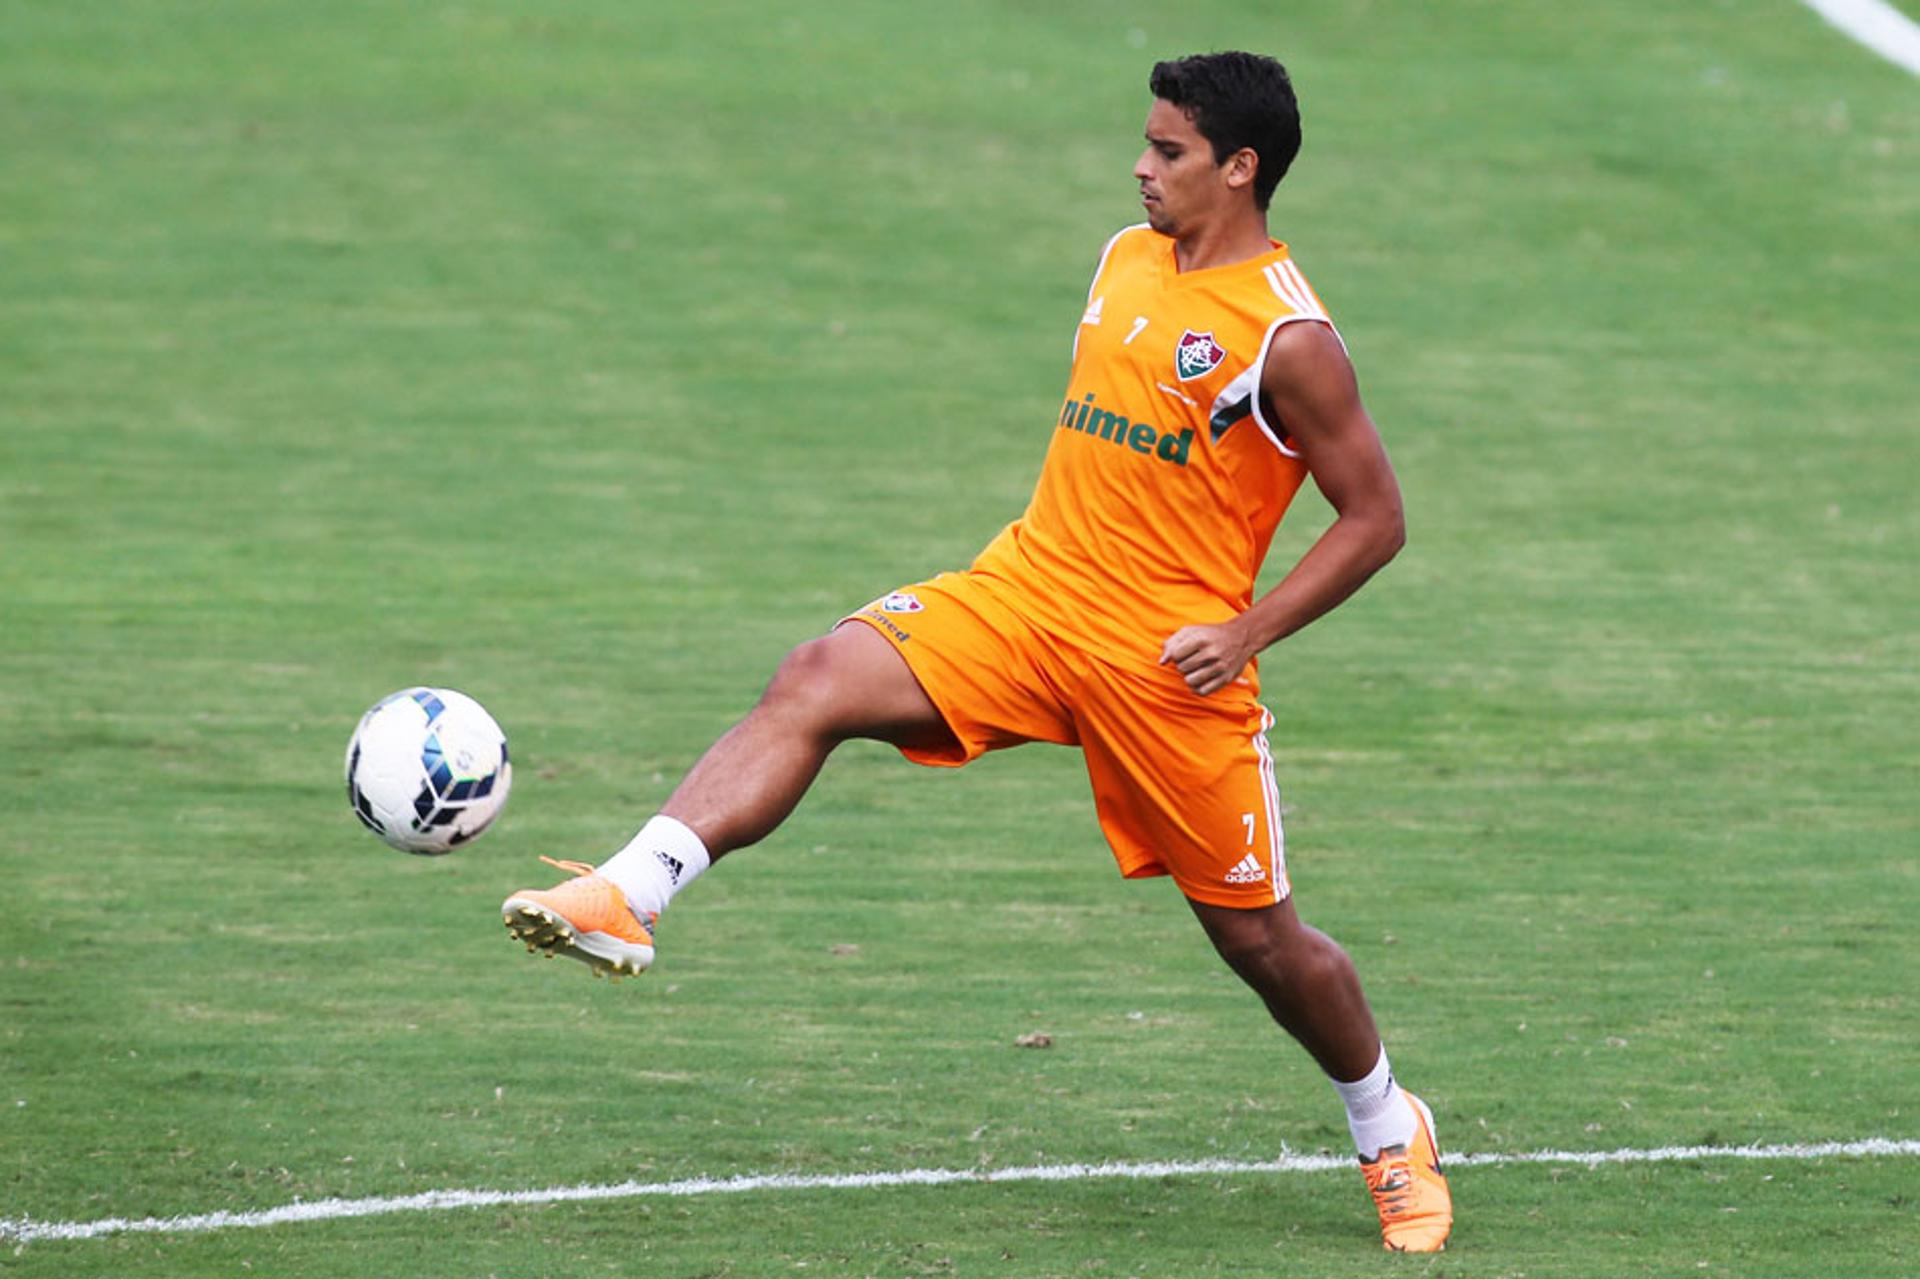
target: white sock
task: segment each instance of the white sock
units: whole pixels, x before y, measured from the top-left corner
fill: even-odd
[[[1350,1082],[1331,1080],[1346,1107],[1350,1129],[1357,1149],[1364,1158],[1372,1161],[1385,1146],[1410,1144],[1417,1129],[1416,1117],[1412,1105],[1406,1101],[1393,1076],[1383,1047],[1377,1063],[1370,1073],[1362,1079]]]
[[[597,868],[597,873],[610,880],[623,891],[633,912],[644,922],[663,911],[673,896],[711,865],[708,851],[696,833],[684,824],[666,815],[655,815],[623,849]]]

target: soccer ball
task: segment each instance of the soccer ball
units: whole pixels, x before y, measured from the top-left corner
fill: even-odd
[[[511,773],[505,736],[495,720],[473,699],[450,689],[418,687],[401,690],[381,700],[362,717],[346,749],[345,774],[350,805],[360,821],[391,846],[413,854],[442,855],[480,835],[500,813],[510,790]]]

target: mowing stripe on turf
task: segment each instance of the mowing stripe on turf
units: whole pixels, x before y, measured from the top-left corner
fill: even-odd
[[[780,1174],[570,1186],[518,1191],[448,1190],[385,1198],[315,1200],[262,1210],[137,1219],[109,1218],[86,1222],[43,1222],[25,1218],[0,1218],[0,1240],[21,1243],[86,1239],[122,1233],[184,1234],[448,1209],[661,1197],[684,1197],[766,1191],[853,1189],[1013,1182],[1142,1179],[1186,1176],[1324,1172],[1352,1167],[1352,1157],[1284,1154],[1277,1159],[1261,1161],[1210,1160],[1048,1165],[991,1169],[928,1169],[832,1175]],[[1607,1165],[1729,1159],[1802,1160],[1830,1157],[1920,1157],[1920,1140],[1869,1139],[1856,1141],[1750,1146],[1681,1146],[1645,1149],[1449,1155],[1450,1167],[1486,1167],[1533,1164]]]
[[[1802,0],[1832,25],[1888,60],[1916,75],[1920,75],[1920,25],[1883,0]]]

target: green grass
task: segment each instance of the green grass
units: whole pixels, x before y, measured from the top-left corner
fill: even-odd
[[[815,1273],[868,1275],[1091,1274],[1407,1273],[1487,1275],[1900,1273],[1884,1224],[1888,1194],[1861,1166],[1681,1167],[1657,1171],[1532,1173],[1488,1169],[1474,1178],[1475,1230],[1440,1259],[1392,1258],[1357,1250],[1354,1243],[1373,1229],[1368,1206],[1342,1178],[1289,1179],[1266,1185],[1248,1177],[1138,1183],[1069,1183],[1037,1190],[957,1188],[894,1190],[866,1209],[845,1201],[850,1191],[676,1202],[629,1202],[610,1207],[481,1210],[456,1249],[414,1220],[392,1218],[172,1239],[105,1239],[86,1245],[103,1269],[150,1263],[166,1269],[308,1273],[322,1267],[388,1273],[657,1273],[697,1276]],[[1789,1256],[1802,1249],[1812,1264],[1799,1270]]]
[[[1375,584],[1266,664],[1298,901],[1356,955],[1402,1074],[1433,1102],[1452,1146],[1483,1152],[1913,1136],[1920,661],[1915,437],[1920,86],[1786,2],[1557,8],[1512,4],[922,6],[266,4],[13,5],[0,46],[0,847],[13,894],[0,968],[0,1216],[61,1220],[265,1208],[301,1198],[718,1175],[1228,1156],[1345,1147],[1333,1094],[1214,959],[1168,885],[1116,880],[1074,755],[1039,746],[938,775],[851,746],[785,829],[691,888],[668,920],[659,972],[616,988],[524,959],[499,934],[498,899],[548,874],[534,854],[597,858],[628,836],[791,647],[882,590],[965,562],[1027,497],[1098,244],[1137,213],[1129,180],[1153,57],[1241,43],[1280,52],[1301,84],[1309,142],[1273,216],[1341,322],[1408,492],[1412,544]],[[523,1274],[554,1268],[675,1274],[1374,1274],[1381,1266],[1355,1176],[805,1193],[454,1213],[202,1235],[32,1245],[0,1260],[10,1273]],[[1914,1160],[1461,1172],[1459,1238],[1432,1275],[1895,1274],[1920,1247]],[[417,681],[478,695],[512,734],[519,783],[502,824],[458,857],[416,862],[384,851],[350,819],[337,780],[344,740],[367,703]],[[1303,499],[1269,564],[1283,570],[1326,519]]]

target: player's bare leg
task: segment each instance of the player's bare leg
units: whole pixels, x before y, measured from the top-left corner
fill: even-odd
[[[907,747],[951,741],[951,732],[893,645],[862,623],[850,622],[789,652],[751,713],[712,745],[676,788],[661,811],[698,832],[712,858],[762,840],[792,812],[834,747],[851,738],[872,738]]]
[[[1297,1040],[1332,1078],[1345,1080],[1361,1078],[1375,1065],[1382,1044],[1351,958],[1331,938],[1301,921],[1290,900],[1260,909],[1238,909],[1189,902],[1221,957],[1261,998],[1277,1023]]]
[[[1263,1000],[1274,1019],[1309,1052],[1334,1083],[1347,1108],[1364,1175],[1379,1215],[1386,1248],[1398,1251],[1438,1251],[1444,1247],[1452,1225],[1451,1193],[1442,1171],[1430,1113],[1424,1103],[1395,1085],[1370,1008],[1350,958],[1332,939],[1301,921],[1290,900],[1250,911],[1189,902],[1220,955]]]
[[[597,975],[639,974],[654,962],[653,926],[670,896],[719,856],[764,838],[792,812],[835,746],[857,736],[910,746],[951,742],[951,732],[894,647],[861,623],[849,623],[790,652],[749,715],[710,747],[635,841],[600,868],[545,858],[576,877],[550,890],[523,890],[506,899],[501,909],[509,932],[531,950],[580,959]]]

